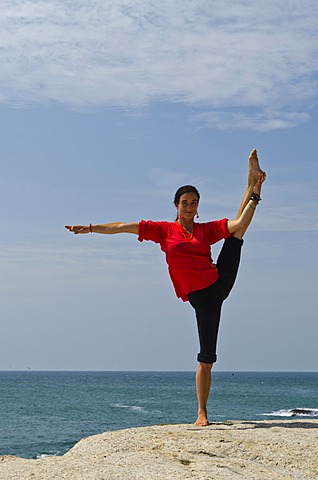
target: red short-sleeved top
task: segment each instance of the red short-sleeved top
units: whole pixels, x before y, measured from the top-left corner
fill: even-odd
[[[213,266],[211,246],[221,240],[227,238],[231,235],[227,228],[227,224],[228,218],[221,219],[205,223],[194,223],[192,235],[186,235],[181,226],[175,222],[171,222],[161,221],[157,222],[140,220],[138,227],[138,241],[149,240],[160,244],[161,250],[165,253],[169,274],[173,284],[177,297],[184,301],[188,301],[188,293],[208,287],[218,279],[218,270]]]

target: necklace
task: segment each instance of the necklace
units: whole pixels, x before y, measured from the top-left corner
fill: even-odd
[[[192,232],[190,232],[179,222],[177,221],[175,222],[179,230],[182,235],[187,241],[191,241],[193,237],[193,229]],[[193,224],[193,228],[194,230],[194,226]]]

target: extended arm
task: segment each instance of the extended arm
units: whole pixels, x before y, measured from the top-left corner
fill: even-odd
[[[123,222],[112,222],[114,223],[95,225],[91,224],[87,226],[78,225],[70,226],[65,226],[66,229],[75,234],[97,233],[102,234],[108,234],[129,233],[138,234],[138,222],[125,223]]]

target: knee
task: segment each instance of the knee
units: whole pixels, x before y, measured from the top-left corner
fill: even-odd
[[[199,362],[199,367],[204,373],[208,373],[211,372],[213,365],[213,363],[205,363]]]

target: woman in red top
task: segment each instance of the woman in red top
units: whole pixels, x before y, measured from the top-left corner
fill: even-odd
[[[222,219],[205,223],[198,223],[194,221],[198,214],[200,195],[195,187],[188,185],[179,188],[175,195],[174,201],[177,211],[177,217],[175,222],[165,222],[141,221],[137,223],[125,223],[119,222],[99,225],[79,226],[65,226],[68,230],[76,234],[83,234],[91,232],[104,234],[129,233],[138,234],[138,241],[149,240],[158,243],[165,254],[170,276],[175,289],[176,295],[184,301],[189,301],[196,313],[200,346],[200,352],[198,356],[198,367],[196,375],[196,384],[198,403],[198,417],[195,424],[204,426],[208,425],[207,410],[207,404],[211,383],[211,369],[216,360],[216,346],[222,303],[229,294],[234,284],[239,265],[243,236],[253,217],[256,207],[260,200],[261,187],[267,175],[260,169],[256,150],[252,150],[249,158],[248,181],[244,196],[235,220]],[[212,262],[211,245],[225,238],[225,240],[216,264]]]

